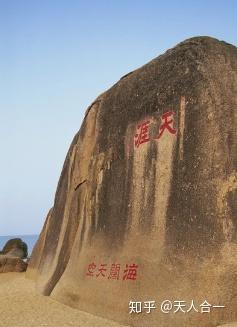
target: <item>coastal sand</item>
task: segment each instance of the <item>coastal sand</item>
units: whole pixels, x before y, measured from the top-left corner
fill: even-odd
[[[49,297],[44,296],[37,294],[34,288],[34,283],[30,280],[26,279],[24,273],[2,273],[0,276],[0,327],[48,327],[125,327],[115,322],[104,319],[81,311],[79,311],[55,301]]]
[[[0,273],[0,327],[127,327],[118,323],[71,308],[60,303],[48,297],[37,294],[34,288],[34,283],[30,280],[25,278],[25,273]],[[237,323],[232,323],[218,327],[237,327]]]

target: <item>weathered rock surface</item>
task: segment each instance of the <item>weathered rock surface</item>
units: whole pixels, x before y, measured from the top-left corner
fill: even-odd
[[[28,254],[28,248],[26,243],[24,242],[19,238],[14,238],[16,239],[11,239],[7,241],[7,242],[0,253],[1,254],[7,255],[9,256],[18,257],[22,259],[27,258]]]
[[[22,272],[26,271],[27,267],[28,266],[26,262],[17,257],[11,257],[4,255],[0,255],[0,273],[15,272]]]
[[[34,278],[40,291],[76,308],[136,326],[214,326],[237,320],[237,208],[236,204],[237,188],[237,47],[208,37],[199,37],[187,40],[123,78],[109,90],[97,98],[87,111],[79,133],[75,136],[66,158],[56,193],[54,205],[50,211],[38,241],[33,251],[27,273],[29,277]],[[192,298],[199,313],[193,310],[185,314],[181,312],[165,314],[161,312],[160,305],[165,299],[186,301],[186,311],[190,307]],[[128,304],[130,300],[137,301],[156,301],[156,310],[151,313],[129,314]],[[202,314],[200,305],[206,300],[213,305],[225,305],[227,308],[213,308],[210,314]]]

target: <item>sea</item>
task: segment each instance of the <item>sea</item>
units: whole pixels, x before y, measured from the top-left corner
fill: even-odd
[[[20,238],[27,244],[28,248],[28,256],[30,256],[32,252],[34,246],[39,236],[39,235],[34,234],[32,235],[16,235],[4,236],[0,236],[0,249],[2,249],[8,240],[15,238]]]

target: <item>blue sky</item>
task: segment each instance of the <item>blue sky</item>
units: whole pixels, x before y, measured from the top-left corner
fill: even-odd
[[[237,1],[232,0],[166,1],[153,0],[141,1],[88,1],[0,0],[0,87],[1,91],[0,102],[1,121],[0,136],[1,155],[0,168],[0,235],[40,233],[48,209],[52,206],[55,190],[67,150],[74,135],[79,129],[87,106],[102,92],[111,86],[124,74],[144,64],[169,48],[189,37],[200,35],[208,35],[237,45]]]

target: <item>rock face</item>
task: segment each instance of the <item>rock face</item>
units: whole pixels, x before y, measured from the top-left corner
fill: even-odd
[[[22,259],[27,258],[28,254],[28,248],[26,243],[24,242],[19,238],[14,238],[16,239],[11,239],[8,241],[7,242],[0,253],[1,254],[8,255],[6,256],[18,257]]]
[[[124,77],[110,89],[97,98],[88,109],[79,133],[75,136],[66,158],[56,193],[54,205],[50,211],[32,255],[27,273],[29,277],[34,278],[40,291],[76,308],[136,326],[212,326],[236,320],[237,290],[237,205],[237,47],[208,37],[197,37],[185,41],[149,63]],[[148,315],[144,306],[141,314],[129,314],[129,300],[138,302],[156,301],[156,308]],[[168,298],[174,306],[169,315],[161,312],[160,304]],[[223,305],[227,308],[211,308],[211,313],[200,314],[205,299],[210,305]],[[184,310],[192,309],[188,313],[177,312],[174,301],[187,301]],[[193,298],[198,313],[190,306]]]
[[[9,257],[4,255],[0,255],[0,273],[15,272],[22,272],[26,271],[27,267],[27,263],[20,259],[21,258],[13,257]]]

